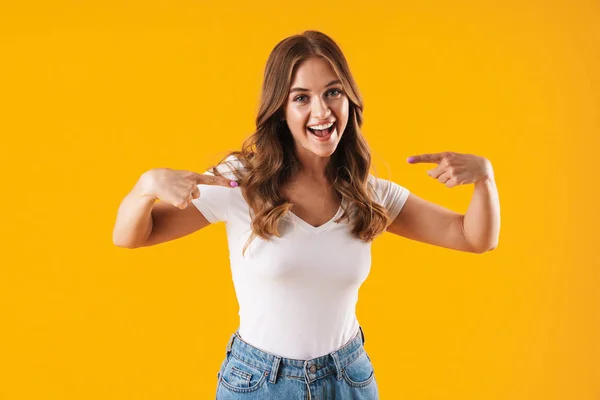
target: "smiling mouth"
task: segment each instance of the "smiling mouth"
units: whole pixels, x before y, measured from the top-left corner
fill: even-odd
[[[307,127],[307,130],[312,134],[318,137],[323,138],[331,134],[335,128],[335,124],[332,124],[329,128],[322,130],[316,130],[309,127]]]

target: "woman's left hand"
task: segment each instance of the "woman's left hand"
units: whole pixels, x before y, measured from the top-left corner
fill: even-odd
[[[483,157],[471,154],[464,154],[453,152],[443,152],[439,153],[416,155],[408,158],[407,161],[412,164],[421,163],[436,163],[439,165],[431,170],[427,171],[428,175],[444,184],[449,188],[460,185],[475,183],[482,180],[493,178],[493,170],[490,161]]]

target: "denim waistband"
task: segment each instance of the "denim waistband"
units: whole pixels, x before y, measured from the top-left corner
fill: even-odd
[[[261,350],[249,344],[242,339],[237,331],[231,335],[227,348],[227,357],[231,353],[240,360],[265,371],[270,375],[269,382],[275,383],[278,375],[284,375],[288,377],[304,379],[311,382],[330,374],[335,373],[338,380],[342,379],[342,372],[345,367],[361,355],[364,350],[365,339],[363,329],[359,325],[359,330],[352,339],[340,348],[326,355],[307,360],[285,358]]]

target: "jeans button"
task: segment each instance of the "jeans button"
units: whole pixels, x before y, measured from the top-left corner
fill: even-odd
[[[309,369],[310,372],[314,374],[315,373],[317,369],[315,365],[311,365]]]

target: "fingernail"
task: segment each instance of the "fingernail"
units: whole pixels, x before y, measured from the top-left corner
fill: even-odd
[[[231,181],[230,184],[232,187],[238,187],[238,183],[234,181]]]
[[[412,156],[408,158],[407,161],[407,162],[412,163],[415,159],[416,158]]]

